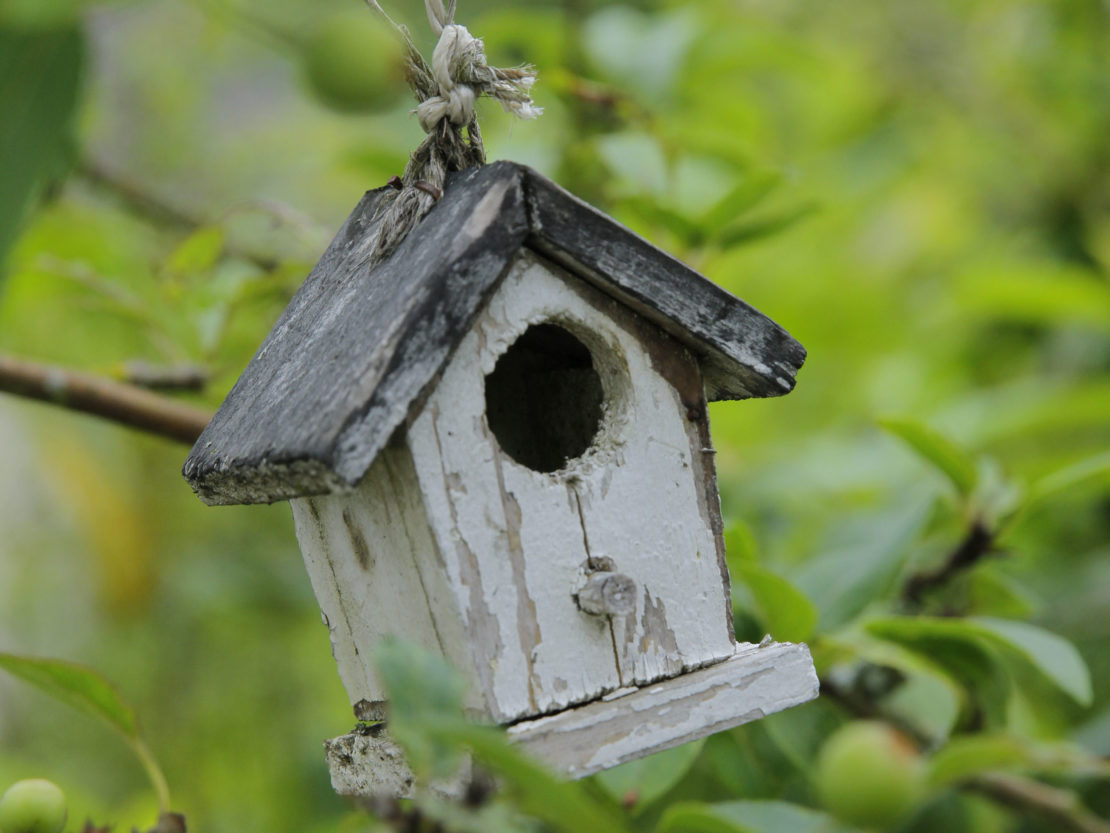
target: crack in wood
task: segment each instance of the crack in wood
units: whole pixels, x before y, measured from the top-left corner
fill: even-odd
[[[440,414],[438,404],[433,402],[430,408],[430,423],[438,453],[448,509],[451,517],[456,552],[459,557],[460,580],[469,590],[469,605],[462,613],[467,626],[469,637],[473,644],[491,646],[489,661],[475,661],[475,670],[484,689],[484,698],[495,711],[497,707],[494,666],[504,649],[497,618],[493,615],[485,601],[477,557],[463,538],[459,525],[456,507],[450,493],[449,476],[445,468],[445,459],[438,424]]]
[[[579,521],[582,531],[584,545],[587,557],[587,565],[590,570],[600,570],[600,564],[594,557],[590,548],[588,534],[580,496],[575,482],[567,480],[567,488],[573,495]],[[607,626],[613,653],[614,664],[620,686],[625,686],[614,625],[612,617],[608,617]]]
[[[494,450],[494,466],[505,522],[505,530],[508,537],[508,550],[516,593],[518,630],[520,645],[528,670],[528,703],[534,712],[538,709],[536,693],[537,679],[535,672],[535,650],[542,642],[535,600],[531,597],[525,578],[525,555],[521,541],[521,508],[514,495],[505,489],[502,456],[500,451]],[[528,633],[527,622],[532,622],[532,633]]]
[[[373,566],[373,558],[364,534],[354,518],[350,507],[345,507],[342,512],[342,519],[352,545],[353,551],[360,567],[365,571],[369,572]]]
[[[582,532],[583,542],[584,547],[587,557],[587,565],[590,570],[598,570],[599,566],[593,555],[590,547],[589,538],[582,507],[581,497],[575,481],[567,480],[567,487],[573,496],[576,510]]]
[[[778,643],[756,650],[740,650],[731,657],[698,671],[632,689],[616,699],[602,699],[549,716],[517,722],[508,729],[509,739],[553,767],[575,778],[720,731],[813,699],[818,693],[818,684],[808,649],[803,645]]]
[[[403,514],[400,526],[413,556],[414,567],[421,591],[429,610],[432,629],[443,658],[450,658],[451,655],[440,632],[438,620],[438,607],[428,590],[420,559],[416,557],[417,550],[407,520]],[[394,494],[399,496],[404,494],[405,490],[394,467],[393,459],[385,459],[385,471]],[[437,548],[437,560],[441,560]]]
[[[358,648],[346,603],[337,574],[330,558],[325,556],[323,559],[332,577],[332,584],[335,590],[337,605],[343,622],[347,630],[347,640],[352,647],[354,656],[356,657],[364,678],[369,680],[375,677]],[[310,513],[316,525],[316,531],[320,539],[322,552],[328,552],[326,528],[322,522],[320,514],[314,498],[305,498],[310,509]],[[333,658],[335,655],[335,648],[333,642]]]
[[[707,409],[697,421],[690,424],[694,431],[691,448],[692,456],[691,463],[699,484],[698,495],[699,506],[709,523],[722,582],[724,610],[730,639],[735,641],[735,635],[731,589],[731,581],[724,538],[724,526],[714,456],[717,451],[713,448]]]
[[[724,607],[730,641],[735,639],[731,594],[731,581],[727,564],[723,533],[723,521],[714,460],[715,451],[712,443],[702,368],[688,348],[637,316],[633,316],[637,337],[648,354],[654,369],[670,383],[686,412],[691,466],[698,484],[696,492],[700,512],[708,523],[713,539],[722,582]]]

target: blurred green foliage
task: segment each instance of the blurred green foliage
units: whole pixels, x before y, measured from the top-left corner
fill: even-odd
[[[862,711],[875,711],[918,737],[928,748],[934,789],[900,831],[1054,831],[1033,813],[1009,811],[962,786],[982,772],[1028,775],[1077,794],[1098,814],[1110,810],[1110,196],[1110,9],[1099,0],[838,1],[705,0],[697,4],[462,0],[458,19],[486,41],[491,64],[537,63],[542,120],[513,125],[492,107],[482,113],[489,155],[531,163],[784,324],[810,351],[796,390],[785,399],[715,404],[712,414],[740,637],[808,639],[828,693],[820,701],[567,787],[520,763],[499,738],[452,721],[409,721],[416,748],[472,748],[509,786],[477,819],[428,799],[426,812],[461,830],[585,829],[584,824],[664,830],[836,831],[819,806],[812,767],[825,737]],[[218,404],[324,245],[363,191],[398,173],[421,134],[405,100],[362,115],[335,113],[314,99],[305,79],[303,36],[359,0],[0,0],[0,351],[124,377],[131,361],[204,368],[208,385],[183,397]],[[78,660],[106,673],[135,705],[192,829],[305,832],[363,830],[371,823],[331,794],[319,742],[352,722],[284,507],[204,509],[178,475],[183,449],[61,411],[0,399],[0,650]],[[145,825],[157,809],[140,767],[100,729],[0,677],[0,784],[42,775],[66,787],[74,817]],[[431,50],[420,2],[388,4]],[[426,678],[397,673],[402,692]],[[946,572],[956,553],[971,567]]]

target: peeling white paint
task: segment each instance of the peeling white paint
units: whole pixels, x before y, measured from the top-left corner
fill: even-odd
[[[701,371],[686,348],[617,302],[530,252],[523,251],[459,345],[406,433],[381,453],[354,492],[291,501],[302,551],[331,636],[340,674],[356,711],[378,714],[385,693],[374,673],[371,654],[379,641],[394,634],[441,654],[466,675],[471,685],[466,704],[473,716],[512,725],[511,737],[562,771],[579,776],[744,722],[816,696],[816,679],[806,646],[735,646],[731,631],[728,587]],[[604,394],[600,423],[590,448],[552,473],[529,469],[503,451],[486,418],[486,379],[500,358],[531,325],[557,323],[588,348]],[[361,794],[370,788],[405,793],[412,777],[387,738],[359,735],[357,741],[329,743],[333,779],[339,792]],[[611,615],[626,604],[580,608],[578,595],[592,578],[618,572],[635,591],[631,612]]]
[[[487,658],[480,673],[495,719],[503,722],[562,709],[623,687],[669,676],[730,656],[733,646],[725,614],[726,594],[707,507],[716,506],[697,493],[704,486],[688,463],[703,445],[690,426],[679,393],[657,370],[643,340],[643,324],[624,307],[529,253],[523,253],[459,347],[408,435],[428,514],[477,657]],[[484,419],[484,380],[502,355],[531,324],[555,323],[569,330],[590,349],[606,395],[601,428],[590,450],[555,473],[536,472],[505,455]],[[639,587],[636,611],[610,621],[583,613],[571,598],[583,563],[604,557]]]
[[[351,703],[382,701],[386,695],[373,669],[372,658],[376,644],[393,635],[421,645],[441,655],[464,671],[472,664],[469,646],[462,633],[457,609],[425,517],[407,448],[392,446],[384,450],[355,492],[291,500],[298,538],[312,585],[330,634],[340,675]],[[473,709],[484,710],[479,699],[467,703]],[[472,685],[472,696],[480,697],[480,688]]]
[[[612,702],[608,698],[546,717],[516,724],[508,729],[510,739],[531,754],[560,771],[577,778],[738,725],[811,700],[818,695],[818,682],[808,648],[804,645],[777,643],[767,647],[741,646],[730,659],[647,688],[642,688]]]

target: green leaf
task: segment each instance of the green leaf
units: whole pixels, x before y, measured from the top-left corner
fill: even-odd
[[[376,667],[390,691],[391,721],[418,721],[428,717],[462,716],[462,696],[465,685],[460,675],[439,656],[415,644],[395,639],[388,639],[375,648],[374,659]]]
[[[1029,617],[1034,611],[1036,607],[1034,600],[1014,580],[998,571],[987,568],[980,568],[971,572],[966,578],[966,594],[968,611],[976,615],[994,616],[1012,619],[1021,619]]]
[[[581,33],[582,46],[597,67],[607,76],[639,91],[649,98],[656,98],[667,93],[674,83],[686,53],[696,34],[697,29],[692,15],[685,8],[668,13],[648,14],[627,6],[611,6],[594,13],[586,20]]]
[[[955,488],[958,494],[966,498],[973,493],[978,481],[978,472],[974,461],[969,454],[943,435],[920,421],[906,417],[886,417],[879,420],[880,426],[904,441],[919,455],[942,473]]]
[[[758,725],[745,730],[719,733],[708,737],[695,771],[718,790],[724,790],[723,795],[775,794],[786,783],[797,776],[796,768],[773,744]],[[680,800],[677,791],[670,804]],[[692,779],[686,783],[697,789]]]
[[[1080,704],[1086,706],[1091,704],[1093,695],[1090,674],[1085,662],[1073,644],[1062,637],[1036,626],[1023,622],[984,617],[978,617],[970,621],[996,640],[1004,647],[1024,658],[1039,670],[1043,675]]]
[[[405,750],[408,762],[422,779],[452,775],[464,749],[469,749],[474,758],[498,777],[515,794],[520,810],[548,823],[555,829],[573,833],[583,830],[625,830],[622,820],[611,807],[591,797],[580,782],[566,782],[508,743],[502,729],[472,725],[463,720],[461,704],[464,684],[461,677],[442,658],[417,645],[396,639],[383,642],[375,651],[375,665],[388,691],[390,707],[388,719],[389,732]]]
[[[910,725],[918,728],[932,738],[944,738],[950,735],[960,717],[961,705],[965,702],[951,678],[946,675],[942,678],[935,674],[927,673],[909,674],[883,701],[884,710],[888,710],[892,716],[899,717]]]
[[[3,104],[3,115],[0,119],[0,189],[0,269],[29,209],[47,185],[66,171],[72,154],[72,127],[78,103],[85,58],[85,38],[79,27],[70,27],[40,31],[0,28],[0,100]]]
[[[135,712],[122,698],[111,683],[97,671],[87,667],[58,660],[20,656],[7,653],[0,653],[0,668],[75,709],[100,720],[123,735],[145,771],[158,797],[161,811],[168,811],[170,802],[168,785],[159,765],[143,739]]]
[[[0,0],[0,26],[10,25],[14,28],[33,29],[43,30],[76,23],[82,10],[89,6],[103,4],[112,0]]]
[[[1104,705],[1101,712],[1089,720],[1076,730],[1073,737],[1076,742],[1090,754],[1097,756],[1102,763],[1103,769],[1110,769],[1110,709]]]
[[[1030,754],[1027,742],[1014,736],[1001,734],[971,735],[953,739],[930,757],[930,782],[939,787],[952,784],[982,772],[1019,769],[1030,763]]]
[[[123,700],[109,681],[93,669],[59,660],[26,657],[0,652],[0,667],[69,706],[101,720],[130,739],[139,738],[138,721],[132,708]]]
[[[784,578],[759,565],[749,562],[743,562],[735,567],[737,577],[745,584],[751,593],[764,627],[778,641],[803,642],[812,636],[818,620],[818,610],[807,596]]]
[[[895,690],[884,703],[893,711],[901,715],[913,725],[935,737],[946,737],[954,728],[961,709],[966,711],[968,694],[959,677],[948,669],[937,657],[905,647],[897,642],[875,637],[863,630],[854,628],[829,635],[823,635],[815,645],[819,660],[822,653],[831,654],[833,663],[843,659],[860,660],[900,671],[907,677],[906,682]],[[919,701],[924,697],[929,698],[925,704]]]
[[[189,277],[206,273],[217,263],[224,249],[225,243],[225,233],[220,226],[205,226],[198,229],[185,238],[171,253],[166,261],[165,268],[170,274]]]
[[[659,195],[665,194],[667,178],[667,160],[657,138],[644,132],[627,131],[618,133],[607,134],[596,141],[597,150],[617,181],[626,192]]]
[[[642,809],[664,795],[686,775],[704,746],[703,739],[632,761],[597,774],[595,778],[600,785],[616,799],[621,801],[634,796],[637,808]]]
[[[1000,530],[1007,519],[1012,518],[1020,509],[1027,494],[1024,486],[1007,475],[998,461],[990,457],[980,457],[977,471],[978,477],[971,505],[972,513],[977,516],[988,529]]]
[[[1032,485],[1026,505],[1034,504],[1053,497],[1066,490],[1094,482],[1103,481],[1110,483],[1110,450],[1092,456],[1056,471],[1040,479]]]
[[[879,637],[896,641],[914,650],[925,651],[938,661],[947,662],[946,653],[960,645],[978,652],[990,649],[1004,652],[1010,658],[1024,663],[1082,705],[1091,703],[1092,693],[1089,672],[1082,658],[1072,644],[1063,638],[1030,624],[986,617],[969,619],[890,617],[871,621],[867,625],[867,631]]]
[[[477,806],[455,799],[442,798],[432,793],[425,793],[415,796],[415,802],[425,819],[424,829],[449,831],[453,833],[536,833],[535,823],[523,817],[521,813],[505,802],[486,802]],[[382,832],[397,830],[392,826],[386,826]],[[358,833],[370,833],[361,828],[356,828]],[[432,826],[431,822],[438,823],[439,827]],[[354,828],[349,833],[356,833]]]
[[[620,200],[621,207],[632,212],[644,222],[662,227],[671,233],[686,247],[692,247],[700,244],[703,236],[701,228],[695,223],[651,196],[633,195]]]
[[[462,722],[462,697],[465,685],[461,676],[440,657],[415,644],[388,638],[378,646],[374,653],[375,666],[389,694],[389,723],[391,733],[405,749],[409,764],[420,777],[446,777],[453,773],[459,762],[458,750],[437,742],[425,728],[432,721],[454,720]]]
[[[776,171],[752,172],[704,214],[700,221],[702,228],[711,235],[716,235],[743,214],[757,205],[782,183],[782,175]]]
[[[824,741],[842,722],[842,716],[838,706],[817,700],[769,716],[759,721],[758,728],[775,750],[794,771],[790,775],[799,773],[811,779],[818,752]],[[763,756],[765,763],[768,756]]]
[[[1028,259],[1021,261],[992,264],[953,280],[953,297],[959,304],[962,313],[975,315],[991,321],[1006,320],[1052,326],[1079,324],[1105,331],[1110,327],[1110,293],[1106,282],[1086,268]]]
[[[664,813],[657,828],[657,833],[722,833],[757,833],[751,828],[743,825],[719,811],[717,805],[698,803],[683,803],[673,805]]]
[[[657,829],[659,833],[761,833],[853,833],[857,828],[841,824],[825,813],[783,801],[735,801],[715,804],[690,803],[674,805],[663,816]]]
[[[728,226],[712,236],[713,241],[724,248],[730,248],[745,243],[753,242],[783,232],[817,211],[819,207],[816,203],[806,203],[773,213],[767,216]]]
[[[510,744],[501,730],[488,727],[470,725],[458,720],[433,719],[423,725],[423,730],[436,742],[470,750],[476,760],[493,773],[513,794],[517,805],[522,811],[548,824],[551,828],[568,833],[580,833],[585,830],[611,831],[618,833],[629,830],[623,819],[614,807],[599,801],[588,794],[582,782],[563,780]]]
[[[1012,686],[994,646],[964,620],[900,617],[888,617],[871,620],[864,625],[867,632],[916,653],[924,660],[942,668],[968,692],[971,698],[963,702],[965,719],[974,718],[978,708],[989,727],[1005,724]]]
[[[730,569],[743,562],[757,562],[759,549],[758,543],[750,525],[742,521],[734,519],[728,522],[723,533],[727,559]]]
[[[934,753],[930,759],[930,781],[937,786],[946,786],[984,772],[997,771],[1019,771],[1042,774],[1059,774],[1077,776],[1105,777],[1110,771],[1110,765],[1099,756],[1077,744],[1037,741],[1009,734],[975,734],[954,739]]]
[[[826,631],[840,627],[858,615],[870,604],[889,595],[897,587],[897,579],[910,552],[910,548],[931,513],[935,500],[931,494],[903,500],[885,512],[864,518],[854,530],[851,539],[811,559],[798,574],[796,584],[817,607],[820,613],[820,629]]]

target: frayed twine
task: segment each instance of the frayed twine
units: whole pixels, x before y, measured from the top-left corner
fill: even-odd
[[[419,102],[414,112],[427,135],[412,154],[399,182],[390,179],[395,192],[383,196],[379,211],[381,217],[371,249],[371,266],[390,256],[442,195],[448,173],[485,164],[485,151],[474,107],[477,98],[484,95],[499,102],[507,113],[523,119],[533,119],[543,113],[533,102],[530,92],[537,74],[532,66],[503,69],[487,66],[483,43],[464,27],[454,23],[456,0],[445,8],[442,0],[424,0],[431,29],[439,36],[430,65],[418,51],[407,29],[391,20],[376,0],[366,0],[368,6],[382,17],[400,36],[405,47],[406,76]]]

